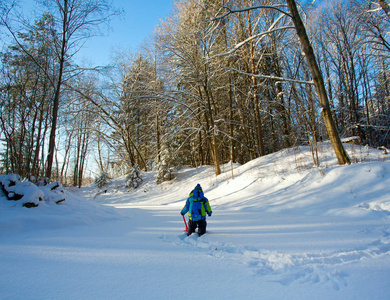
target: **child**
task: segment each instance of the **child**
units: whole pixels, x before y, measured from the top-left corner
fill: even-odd
[[[199,236],[200,236],[206,233],[206,228],[207,224],[206,219],[206,213],[210,218],[212,211],[208,199],[204,195],[200,184],[197,184],[193,191],[190,193],[185,205],[181,211],[181,214],[184,215],[188,212],[189,216],[188,229],[187,236],[191,235],[195,230],[198,226],[198,232]]]

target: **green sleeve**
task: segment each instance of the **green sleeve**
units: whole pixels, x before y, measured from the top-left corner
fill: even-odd
[[[206,211],[209,213],[213,212],[212,211],[208,200],[206,203]]]

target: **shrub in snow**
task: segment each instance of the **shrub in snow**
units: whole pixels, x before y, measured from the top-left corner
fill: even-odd
[[[103,172],[100,176],[95,179],[95,184],[99,189],[106,185],[108,181],[109,178],[110,180],[110,178],[107,173]]]
[[[140,171],[138,166],[136,164],[133,169],[131,171],[126,177],[126,182],[125,187],[127,188],[131,188],[135,189],[139,187],[143,180],[142,179],[140,175]]]
[[[31,182],[26,180],[22,181],[19,175],[15,174],[11,174],[7,175],[0,175],[0,185],[2,190],[8,199],[9,200],[19,201],[20,200],[25,207],[35,207],[39,205],[39,202],[43,200],[58,203],[56,204],[63,202],[66,198],[64,190],[62,186],[59,182],[55,182],[39,187],[35,184]]]
[[[38,187],[31,182],[27,181],[21,181],[19,175],[13,174],[7,175],[0,175],[0,184],[3,191],[9,200],[22,200],[23,206],[28,207],[35,207],[39,205],[39,201],[41,201],[44,199],[45,195]]]
[[[53,202],[57,204],[58,204],[66,200],[66,196],[62,184],[57,181],[53,182],[39,188],[44,192],[44,200],[48,202]]]
[[[160,169],[159,169],[157,174],[156,177],[156,182],[159,184],[165,181],[169,181],[175,178],[174,174],[172,169],[168,168],[166,169],[162,168]]]

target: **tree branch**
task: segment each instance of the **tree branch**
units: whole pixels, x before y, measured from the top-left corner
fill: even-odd
[[[288,13],[279,8],[280,7],[286,7],[286,5],[276,5],[272,6],[266,5],[257,5],[259,6],[255,6],[239,9],[233,10],[226,6],[222,7],[228,10],[229,11],[221,16],[213,18],[212,21],[220,20],[233,13],[244,12],[251,10],[262,8],[269,9],[274,9],[282,13],[283,14],[292,18],[291,14]]]
[[[254,74],[241,71],[233,68],[229,68],[230,72],[231,71],[237,72],[244,75],[257,77],[260,78],[269,79],[277,81],[285,81],[294,83],[305,84],[314,85],[314,82],[312,81],[304,81],[286,78],[281,77],[271,76],[259,74]]]
[[[284,26],[286,27],[275,28],[268,31],[264,32],[261,33],[248,38],[245,40],[235,45],[230,51],[223,53],[215,55],[209,58],[209,59],[213,59],[214,58],[228,55],[232,54],[244,45],[249,42],[257,38],[260,38],[259,41],[267,35],[274,32],[280,30],[293,29],[296,27],[292,26]],[[271,25],[270,29],[272,27]]]
[[[250,37],[243,41],[237,44],[229,51],[228,52],[215,55],[208,59],[211,59],[231,54],[238,50],[240,48],[247,43],[257,38],[260,38],[259,41],[261,40],[267,35],[274,32],[280,30],[293,29],[296,27],[292,26],[287,26],[278,28],[274,28],[277,24],[285,15],[283,15],[283,14],[279,16],[269,28],[268,31],[260,33]]]

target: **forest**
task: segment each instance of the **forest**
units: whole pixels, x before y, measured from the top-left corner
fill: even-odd
[[[127,174],[135,169],[158,171],[157,181],[173,179],[175,169],[185,166],[215,165],[215,175],[221,174],[221,165],[230,162],[245,163],[256,158],[287,148],[310,145],[315,165],[321,166],[317,153],[317,143],[330,139],[340,164],[351,164],[341,141],[346,138],[371,147],[390,147],[390,9],[387,1],[335,0],[322,1],[264,0],[175,0],[170,15],[159,23],[154,32],[136,51],[123,50],[116,53],[111,65],[103,67],[87,67],[76,63],[76,55],[90,37],[100,33],[110,20],[120,13],[109,0],[49,0],[36,3],[42,6],[42,13],[29,20],[21,15],[15,1],[0,1],[1,60],[0,67],[0,174],[18,174],[23,177],[57,180],[66,185],[82,186],[103,173],[113,177]]]

